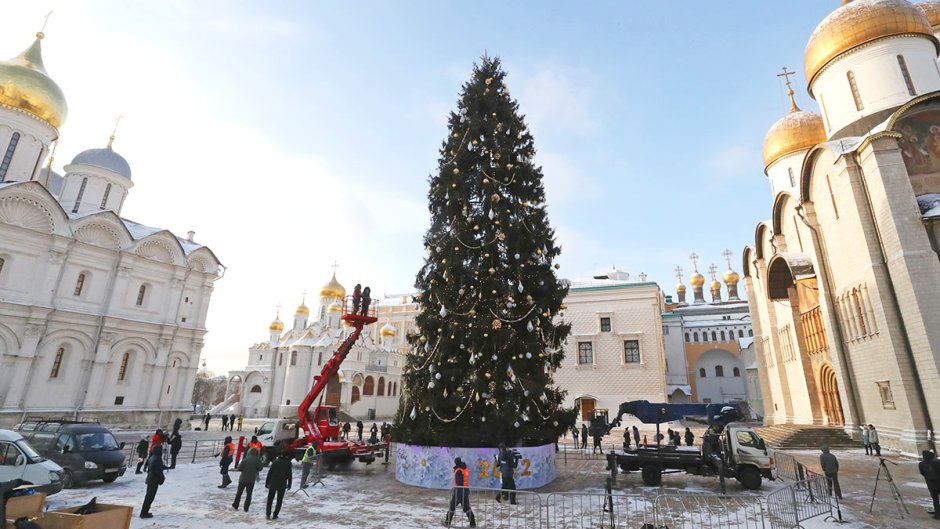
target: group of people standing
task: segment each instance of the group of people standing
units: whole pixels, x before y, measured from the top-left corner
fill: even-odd
[[[677,430],[668,429],[665,438],[662,434],[658,434],[660,442],[664,441],[671,446],[682,446],[684,440],[686,446],[694,446],[695,435],[688,426],[683,433]],[[577,425],[572,425],[570,431],[572,436],[575,449],[587,449],[589,430],[586,424],[581,424],[580,430]],[[638,427],[636,425],[624,428],[623,448],[626,450],[635,445],[638,449],[641,445],[641,436]],[[593,452],[602,451],[601,444],[601,434],[595,433],[593,441]],[[644,437],[643,441],[644,445],[647,441]]]
[[[881,449],[878,432],[873,424],[869,424],[861,426],[862,434],[862,440],[865,447],[866,455],[875,455],[879,457],[881,456]]]
[[[176,418],[171,435],[167,436],[162,429],[157,429],[154,435],[149,440],[145,437],[140,440],[137,446],[138,462],[135,474],[141,474],[142,465],[147,475],[145,479],[146,487],[145,497],[141,508],[140,517],[145,519],[153,517],[150,508],[155,498],[158,489],[165,481],[164,471],[168,469],[175,469],[177,457],[182,447],[182,438],[179,431],[182,423],[182,419]],[[164,463],[164,444],[170,444],[170,466],[166,467]]]
[[[381,437],[379,437],[380,429],[376,423],[373,423],[370,429],[370,436],[368,442],[372,444],[377,444],[380,440],[385,438],[391,431],[391,427],[388,423],[384,422],[381,426]],[[349,440],[349,438],[352,428],[351,423],[345,422],[342,426],[341,430],[343,439]],[[356,426],[358,441],[363,441],[364,424],[360,421],[357,421]]]
[[[235,425],[237,419],[237,431],[242,431],[244,416],[241,414],[237,416],[233,413],[228,415],[223,414],[221,417],[222,423],[221,431],[234,431]],[[203,418],[204,430],[208,432],[210,422],[212,418],[211,414],[207,412]]]

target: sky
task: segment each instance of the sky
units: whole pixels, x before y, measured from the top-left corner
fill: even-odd
[[[535,137],[536,162],[543,166],[550,219],[562,248],[560,276],[582,279],[615,266],[636,276],[642,271],[673,295],[676,264],[690,272],[689,254],[700,254],[702,273],[712,261],[724,270],[723,249],[730,248],[739,274],[741,249],[753,242],[755,223],[770,216],[772,198],[760,155],[764,134],[790,108],[779,69],[797,71],[794,86],[802,109],[819,110],[804,90],[803,49],[815,26],[841,3],[836,0],[677,2],[443,1],[380,2],[169,0],[39,0],[31,2],[0,0],[0,56],[13,57],[29,45],[51,9],[42,50],[46,68],[63,90],[70,108],[53,163],[58,171],[81,150],[106,146],[116,116],[123,114],[114,147],[132,166],[134,184],[121,215],[183,236],[193,229],[196,241],[210,247],[227,268],[212,294],[203,359],[214,373],[244,367],[251,344],[264,340],[278,305],[288,326],[305,290],[310,305],[338,262],[337,278],[348,287],[360,281],[380,294],[409,293],[425,256],[421,238],[428,225],[427,176],[437,169],[437,154],[460,89],[483,53],[501,57],[510,89]]]

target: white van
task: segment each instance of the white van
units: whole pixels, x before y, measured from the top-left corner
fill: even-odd
[[[64,471],[59,465],[42,457],[16,432],[0,429],[0,482],[6,482],[20,479],[32,485],[37,485],[37,489],[49,495],[54,494],[62,490],[63,486],[62,476]]]

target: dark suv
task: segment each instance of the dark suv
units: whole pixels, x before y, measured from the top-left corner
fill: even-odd
[[[20,425],[19,433],[44,457],[53,461],[63,468],[63,484],[66,489],[81,483],[100,479],[107,483],[113,482],[126,471],[126,461],[123,451],[124,443],[118,443],[109,429],[95,422],[81,422],[65,420],[51,420],[47,421],[28,421]]]

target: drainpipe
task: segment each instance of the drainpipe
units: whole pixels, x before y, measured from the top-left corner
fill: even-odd
[[[823,265],[818,272],[823,284],[829,305],[833,309],[831,321],[835,340],[831,345],[834,349],[841,365],[845,367],[847,374],[853,373],[852,364],[843,347],[842,337],[845,336],[837,313],[835,295],[829,275],[830,264],[827,247],[819,232],[819,227],[817,222],[809,220],[802,202],[795,208],[801,220],[812,232],[814,246],[818,251]],[[847,386],[846,393],[850,398],[850,404],[852,408],[852,414],[854,418],[864,424],[857,386],[849,375],[843,380]],[[853,434],[855,429],[853,425]]]

